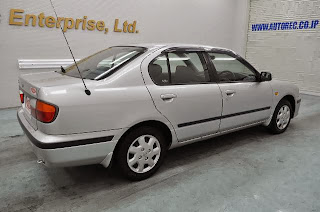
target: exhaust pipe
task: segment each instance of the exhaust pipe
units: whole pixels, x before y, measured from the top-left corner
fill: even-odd
[[[45,161],[42,159],[38,159],[37,162],[38,164],[42,164],[45,165]]]

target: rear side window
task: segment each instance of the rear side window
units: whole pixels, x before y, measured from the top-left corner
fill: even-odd
[[[86,79],[98,80],[106,77],[115,72],[119,68],[123,65],[127,63],[141,54],[147,50],[142,47],[128,47],[120,46],[118,47],[111,47],[94,54],[79,61],[77,64],[80,70],[82,77]],[[63,74],[74,77],[80,77],[77,69],[75,63],[65,69],[66,73],[59,72]]]
[[[158,85],[168,85],[169,83],[169,73],[167,63],[167,58],[165,54],[163,54],[152,60],[154,61],[150,63],[148,68],[149,74],[154,83]]]
[[[202,53],[198,52],[175,52],[173,53],[163,54],[154,59],[149,65],[149,73],[151,77],[155,84],[159,85],[178,84],[196,84],[210,82],[208,71],[206,68]]]

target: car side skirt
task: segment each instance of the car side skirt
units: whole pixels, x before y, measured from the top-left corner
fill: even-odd
[[[183,141],[181,141],[172,146],[172,148],[174,148],[186,145],[197,142],[204,140],[205,140],[219,136],[233,132],[241,130],[255,126],[260,125],[267,121],[268,120],[261,120],[263,121],[255,122],[250,124],[235,128],[219,132],[207,135],[206,135],[199,137],[190,139]]]

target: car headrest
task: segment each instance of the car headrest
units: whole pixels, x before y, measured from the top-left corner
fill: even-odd
[[[177,66],[176,69],[175,77],[175,81],[178,83],[186,83],[193,82],[195,79],[195,74],[192,69],[186,66]]]
[[[157,84],[161,84],[161,79],[162,69],[160,65],[156,64],[151,64],[149,67],[149,73],[152,80]]]
[[[159,77],[162,73],[162,67],[160,65],[156,64],[151,64],[149,67],[149,73],[153,79],[154,78]]]

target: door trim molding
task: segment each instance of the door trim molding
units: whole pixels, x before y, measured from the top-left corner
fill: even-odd
[[[215,120],[228,118],[241,115],[257,112],[267,110],[271,108],[271,106],[267,107],[259,108],[256,109],[245,111],[240,112],[226,115],[219,116],[205,119],[190,122],[186,122],[184,123],[178,124],[178,128],[180,128],[197,124],[213,121]]]
[[[227,130],[221,131],[215,133],[202,136],[178,142],[178,145],[183,145],[196,142],[203,140],[212,138],[226,134],[237,131],[245,129],[251,127],[259,125],[265,122],[267,120],[263,120],[261,121],[255,122],[253,123],[238,127]]]

